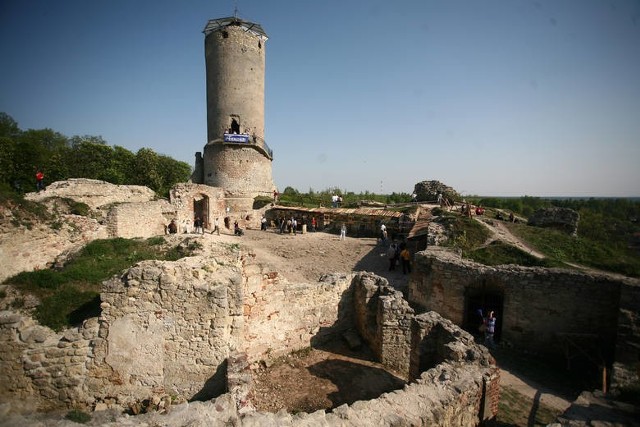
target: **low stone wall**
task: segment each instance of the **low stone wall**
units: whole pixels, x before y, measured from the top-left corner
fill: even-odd
[[[86,362],[90,359],[92,339],[97,335],[98,319],[90,319],[80,328],[72,328],[61,333],[57,333],[48,328],[38,325],[31,317],[4,310],[0,315],[0,372],[2,372],[3,385],[0,389],[0,402],[10,402],[14,411],[43,411],[63,407],[72,407],[80,403],[87,403],[84,385],[87,373]]]

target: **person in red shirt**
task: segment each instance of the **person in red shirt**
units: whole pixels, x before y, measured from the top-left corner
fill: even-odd
[[[37,191],[43,190],[44,188],[44,181],[43,183],[44,178],[44,174],[42,171],[38,170],[37,169],[36,176],[36,185]]]

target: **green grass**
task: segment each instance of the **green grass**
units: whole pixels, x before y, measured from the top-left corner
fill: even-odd
[[[88,423],[92,419],[91,415],[79,410],[71,410],[66,414],[65,419],[72,421],[77,423],[84,424]]]
[[[449,239],[446,245],[453,248],[462,250],[464,256],[466,256],[484,243],[490,237],[490,231],[485,227],[476,221],[472,219],[459,215],[450,213],[441,212],[442,216],[439,217],[438,221],[445,226],[449,235]]]
[[[556,267],[563,265],[548,259],[539,259],[520,249],[500,241],[495,241],[487,246],[467,252],[467,257],[477,262],[487,265],[494,265],[513,264],[525,266]]]
[[[190,242],[173,247],[164,246],[164,237],[155,237],[147,240],[122,238],[93,241],[86,246],[61,269],[57,270],[52,269],[23,272],[4,281],[39,298],[41,303],[35,310],[34,317],[42,324],[58,331],[66,327],[78,325],[87,318],[100,315],[100,303],[99,294],[102,281],[128,268],[139,261],[150,259],[167,260],[175,260],[189,255],[202,246],[199,242]]]
[[[530,398],[509,387],[505,387],[501,389],[498,413],[496,420],[498,426],[545,426],[553,422],[562,412],[545,405]]]
[[[529,226],[522,224],[505,223],[511,232],[516,236],[538,251],[544,254],[554,263],[571,263],[617,273],[632,277],[640,277],[640,256],[624,246],[619,245],[615,246],[602,242],[580,237],[573,237],[560,231]]]

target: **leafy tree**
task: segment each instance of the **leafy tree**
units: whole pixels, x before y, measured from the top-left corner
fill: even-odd
[[[134,163],[135,167],[134,184],[146,186],[157,192],[159,192],[163,186],[162,174],[160,170],[159,155],[149,148],[142,148],[136,153]]]
[[[17,122],[10,116],[4,112],[0,112],[0,137],[4,137],[13,138],[17,136],[20,132]]]

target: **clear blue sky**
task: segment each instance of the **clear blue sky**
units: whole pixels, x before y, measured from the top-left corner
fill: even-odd
[[[0,0],[0,110],[12,116],[23,130],[49,128],[67,135],[96,135],[134,152],[145,146],[193,165],[194,154],[206,144],[206,106],[203,28],[209,19],[231,16],[237,3],[240,18],[262,24],[269,37],[267,44],[265,138],[274,151],[273,177],[280,190],[288,186],[304,191],[338,187],[349,191],[410,192],[418,181],[437,179],[465,194],[508,196],[640,196],[640,0],[481,0],[281,0],[170,0]]]

